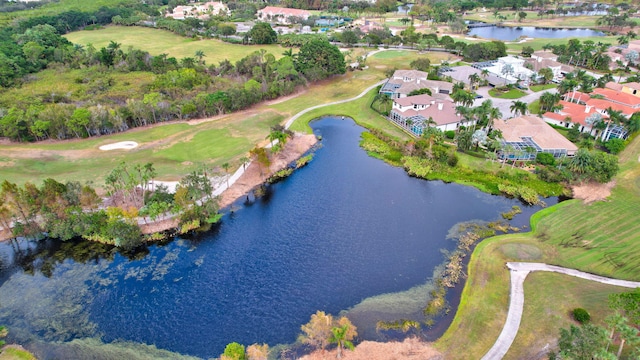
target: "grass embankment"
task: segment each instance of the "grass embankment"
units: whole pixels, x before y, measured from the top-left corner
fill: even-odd
[[[226,59],[234,63],[244,57],[258,50],[263,49],[274,55],[277,59],[281,57],[285,49],[279,45],[239,45],[227,43],[217,39],[205,39],[201,40],[183,37],[165,30],[134,26],[130,27],[116,26],[108,26],[103,29],[88,31],[78,31],[64,35],[68,40],[74,43],[85,45],[91,44],[98,49],[106,46],[112,41],[120,43],[123,50],[130,47],[147,51],[152,55],[167,54],[171,57],[175,57],[179,59],[186,57],[194,57],[195,51],[202,50],[206,55],[204,59],[207,64],[217,64]]]
[[[579,200],[567,201],[541,211],[531,218],[532,229],[531,233],[506,235],[488,239],[479,244],[471,258],[469,266],[469,275],[455,319],[443,337],[436,342],[436,347],[454,359],[474,359],[488,351],[498,337],[506,318],[509,295],[509,274],[504,265],[507,261],[526,261],[545,262],[611,277],[640,281],[640,270],[637,266],[640,255],[640,224],[637,220],[637,214],[640,209],[640,167],[638,163],[640,152],[640,139],[636,138],[621,155],[621,172],[616,178],[617,184],[608,200],[586,205]],[[546,344],[554,344],[560,327],[565,327],[571,322],[568,311],[576,307],[583,307],[594,315],[594,322],[599,323],[607,315],[606,298],[610,293],[627,290],[571,278],[560,274],[541,273],[532,275],[525,283],[525,306],[523,320],[515,342],[505,358],[514,359],[541,352]]]
[[[528,40],[524,42],[506,42],[507,52],[514,53],[521,53],[523,47],[530,47],[536,50],[541,50],[546,44],[555,45],[559,45],[566,44],[572,38],[559,38],[555,39],[547,38],[536,38],[538,39]],[[577,37],[582,43],[589,40],[595,43],[599,43],[599,42],[610,45],[617,44],[617,36],[595,36],[593,37]]]
[[[520,22],[516,17],[519,12],[507,10],[501,11],[498,13],[507,19],[501,23],[507,26],[531,26],[557,28],[597,28],[596,21],[602,16],[589,16],[585,15],[575,16],[560,16],[550,17],[548,16],[538,17],[538,11],[523,11],[528,15]],[[481,21],[491,23],[498,23],[498,19],[493,12],[487,12],[477,11],[467,13],[464,17],[465,20]]]
[[[546,90],[554,88],[558,87],[557,86],[556,84],[543,84],[539,85],[532,85],[530,86],[530,90],[537,92]]]

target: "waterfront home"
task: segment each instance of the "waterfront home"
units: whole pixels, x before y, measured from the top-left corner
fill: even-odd
[[[390,120],[410,131],[418,136],[422,135],[426,127],[436,127],[442,131],[455,130],[460,126],[463,119],[457,112],[453,101],[443,96],[432,96],[425,94],[394,99],[392,109],[389,116]],[[473,122],[463,124],[467,126],[473,125]]]
[[[502,150],[498,153],[499,159],[518,160],[534,160],[539,152],[551,153],[556,158],[567,156],[573,156],[577,152],[578,147],[559,133],[543,120],[536,116],[528,115],[524,115],[506,120],[498,120],[494,121],[494,129],[500,130],[502,134]]]
[[[599,137],[602,141],[607,141],[613,138],[626,138],[628,134],[627,130],[621,124],[614,124],[609,122],[609,109],[621,112],[623,116],[628,118],[637,111],[640,111],[640,102],[637,102],[636,108],[632,107],[627,103],[636,103],[633,98],[636,96],[619,92],[609,89],[595,89],[593,93],[603,96],[605,95],[610,96],[604,99],[591,97],[590,95],[576,91],[570,92],[563,96],[564,99],[559,102],[562,108],[554,112],[546,112],[541,116],[545,121],[553,125],[569,128],[575,124],[579,124],[579,128],[580,132],[587,133],[593,136]],[[640,97],[635,98],[640,101]]]
[[[392,76],[381,88],[380,93],[387,94],[390,98],[395,99],[406,97],[413,91],[428,88],[432,94],[450,94],[453,89],[453,84],[445,81],[428,80],[426,72],[415,70],[396,70]]]

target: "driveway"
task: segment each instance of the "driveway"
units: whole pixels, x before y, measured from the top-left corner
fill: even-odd
[[[474,100],[473,107],[479,106],[484,101],[489,99],[493,102],[493,106],[498,108],[502,114],[504,119],[510,118],[514,116],[511,112],[510,107],[514,101],[523,101],[529,105],[534,101],[540,98],[542,94],[546,92],[557,93],[557,88],[554,88],[538,92],[534,92],[527,90],[528,94],[521,98],[517,99],[506,99],[494,98],[489,95],[489,91],[492,87],[481,87],[475,92],[484,97],[479,99]]]

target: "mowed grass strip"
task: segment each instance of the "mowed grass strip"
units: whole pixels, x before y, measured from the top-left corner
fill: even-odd
[[[531,219],[532,231],[528,233],[504,235],[482,241],[472,255],[469,265],[469,276],[454,321],[447,331],[436,343],[437,347],[454,359],[475,359],[485,354],[498,337],[506,318],[508,307],[509,275],[504,263],[511,261],[533,261],[550,263],[610,277],[640,281],[640,224],[637,220],[637,215],[640,210],[640,162],[640,138],[635,138],[620,156],[621,171],[616,178],[617,184],[608,200],[585,205],[581,200],[565,201],[534,214]],[[594,313],[597,321],[606,315],[606,299],[608,295],[621,289],[571,280],[561,274],[545,274],[532,282],[525,282],[525,313],[516,342],[507,357],[515,359],[541,351],[540,341],[557,339],[559,327],[568,325],[566,310],[581,306]],[[538,259],[520,258],[515,255],[527,252],[503,251],[505,244],[518,244],[537,247],[541,254]],[[552,331],[551,335],[544,337],[539,334],[547,334]]]
[[[217,64],[226,59],[233,63],[254,52],[263,49],[272,54],[278,59],[283,56],[285,49],[279,45],[240,45],[227,43],[216,39],[195,39],[183,37],[165,30],[134,26],[129,27],[117,26],[109,26],[99,30],[73,32],[64,36],[73,43],[85,45],[91,44],[98,49],[106,47],[112,40],[120,44],[123,51],[129,47],[146,51],[152,55],[167,54],[178,59],[189,57],[193,58],[196,51],[201,50],[205,53],[204,61],[208,64]]]
[[[524,285],[525,297],[525,303],[521,325],[513,344],[504,359],[524,359],[536,354],[545,355],[550,350],[548,346],[555,343],[559,336],[559,328],[568,328],[571,324],[579,325],[572,317],[571,311],[576,308],[584,308],[589,312],[593,323],[603,325],[606,317],[612,313],[607,303],[609,294],[629,291],[629,289],[602,284],[565,275],[542,272],[529,273]]]

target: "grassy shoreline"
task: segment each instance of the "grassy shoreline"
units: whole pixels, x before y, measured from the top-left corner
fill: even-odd
[[[637,213],[639,201],[637,175],[640,171],[637,158],[640,153],[640,139],[636,138],[623,153],[621,171],[617,178],[618,184],[608,201],[586,205],[579,200],[566,201],[538,212],[531,217],[531,231],[527,233],[503,235],[484,240],[477,246],[470,259],[468,280],[464,287],[460,304],[452,324],[447,331],[435,344],[436,348],[456,359],[471,359],[485,353],[497,338],[506,318],[509,294],[509,274],[504,265],[508,261],[526,261],[543,262],[577,269],[601,275],[632,280],[640,280],[640,270],[635,267],[624,267],[612,268],[607,261],[593,261],[605,251],[612,257],[635,256],[638,252],[640,224],[628,224],[623,236],[617,236],[621,228],[610,224],[625,215],[632,217]],[[574,322],[567,314],[567,309],[582,307],[595,314],[594,321],[601,324],[607,312],[606,295],[623,290],[612,286],[597,286],[587,281],[577,282],[561,274],[537,274],[525,282],[525,313],[515,342],[505,358],[513,359],[539,352],[545,344],[554,344],[558,336],[558,329]],[[564,229],[583,231],[590,236],[591,248],[579,248],[561,245]],[[620,209],[615,213],[604,213],[603,209]],[[614,248],[606,243],[612,241],[620,246]],[[581,217],[567,216],[577,212]],[[630,200],[634,206],[626,205]],[[605,218],[614,218],[611,222]],[[518,251],[505,250],[513,248]]]

